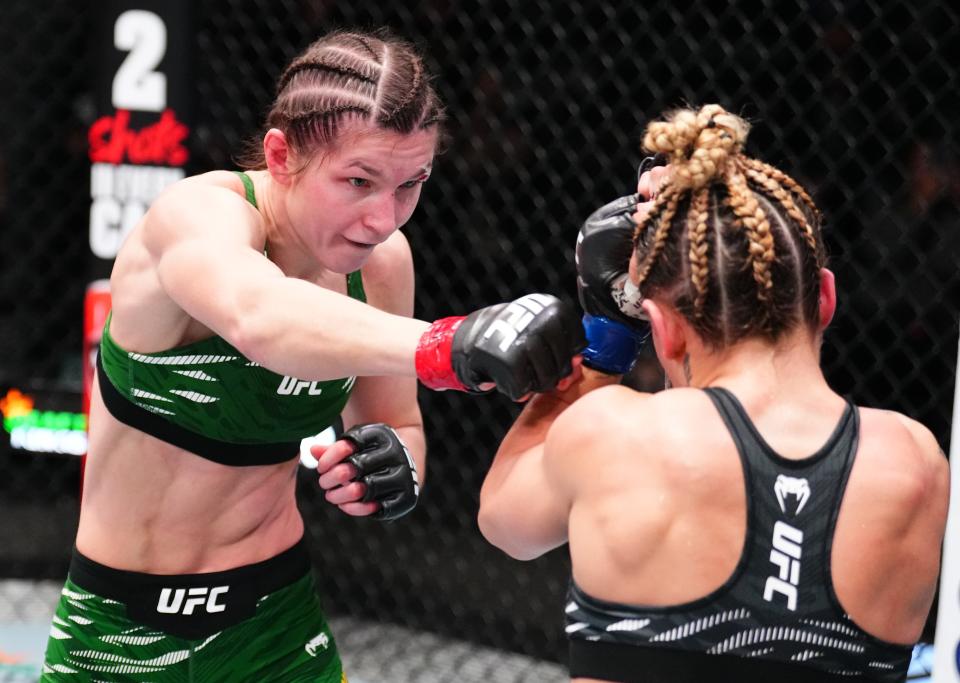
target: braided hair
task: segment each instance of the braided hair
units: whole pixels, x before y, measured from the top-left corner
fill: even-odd
[[[662,120],[649,123],[642,144],[648,151],[666,155],[673,169],[672,178],[661,188],[650,211],[637,226],[634,237],[640,288],[646,296],[663,295],[681,312],[705,342],[720,348],[747,337],[762,337],[773,342],[802,322],[814,328],[819,320],[819,272],[826,259],[820,229],[820,214],[811,197],[800,184],[780,170],[743,154],[750,124],[713,103],[698,109],[674,110]]]
[[[353,121],[362,121],[379,128],[405,134],[435,126],[442,130],[445,114],[443,106],[431,83],[432,79],[415,47],[384,30],[375,32],[339,31],[325,35],[313,43],[284,69],[278,80],[275,100],[266,118],[266,129],[277,128],[283,131],[292,150],[300,159],[310,159],[314,153],[335,143],[344,125]],[[237,161],[248,170],[266,168],[260,137],[249,144],[246,153]]]

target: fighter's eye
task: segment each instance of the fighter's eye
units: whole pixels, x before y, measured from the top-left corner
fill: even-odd
[[[429,175],[425,174],[413,179],[408,181],[400,185],[400,189],[411,189],[415,187],[420,184],[423,184],[429,177]]]

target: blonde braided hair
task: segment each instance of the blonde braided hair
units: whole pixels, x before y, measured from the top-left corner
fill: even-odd
[[[696,292],[694,303],[694,311],[697,318],[702,317],[707,291],[709,276],[708,243],[706,238],[708,225],[707,216],[709,200],[709,194],[706,188],[699,188],[693,196],[687,219],[691,280]]]
[[[775,259],[774,242],[768,219],[747,184],[746,178],[738,164],[733,162],[731,171],[728,175],[726,184],[728,191],[726,202],[736,217],[737,223],[745,229],[749,240],[748,255],[754,278],[757,283],[757,299],[766,304],[770,299],[769,293],[773,285],[770,267]]]
[[[804,239],[814,254],[818,267],[822,266],[822,255],[812,226],[807,218],[795,203],[790,193],[799,196],[812,216],[819,220],[820,213],[810,197],[802,187],[792,178],[778,169],[755,159],[745,158],[746,176],[762,187],[776,199],[788,214],[803,230]]]
[[[803,299],[805,319],[810,320],[809,309],[816,306],[814,287],[819,280],[814,273],[803,272],[801,288],[789,287],[799,279],[782,276],[784,269],[823,266],[823,251],[819,233],[819,213],[810,195],[794,179],[774,167],[744,155],[743,150],[751,125],[714,103],[697,109],[680,109],[648,125],[642,143],[648,152],[666,155],[672,168],[672,177],[662,187],[650,210],[638,224],[633,238],[638,258],[639,287],[648,294],[657,289],[675,292],[679,304],[709,337],[732,341],[753,331],[775,339],[796,317],[796,301],[784,300],[787,295]],[[722,288],[733,287],[740,303],[737,320],[728,320],[725,312],[707,311],[731,297],[711,295],[713,289]],[[791,266],[787,256],[781,258],[777,240],[800,241],[814,258]],[[718,272],[718,259],[733,258],[741,265]],[[779,232],[775,234],[768,211],[775,210]],[[673,222],[684,222],[686,230],[673,231]],[[752,287],[739,274],[749,271]],[[718,249],[711,247],[714,241],[723,246]],[[789,283],[778,288],[778,281]]]
[[[645,279],[666,243],[672,223],[678,207],[679,192],[670,189],[666,189],[657,196],[651,209],[644,221],[639,224],[635,232],[634,239],[635,243],[646,226],[656,222],[656,227],[651,243],[639,268],[641,284]]]

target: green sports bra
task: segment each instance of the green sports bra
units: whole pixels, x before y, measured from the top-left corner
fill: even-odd
[[[111,337],[109,316],[103,330],[97,362],[100,389],[106,407],[119,421],[207,459],[227,465],[240,466],[275,464],[297,456],[301,439],[315,435],[332,424],[348,401],[355,377],[313,382],[277,374],[249,360],[223,338],[215,336],[162,352],[138,353],[123,350]],[[346,275],[348,296],[361,301],[366,301],[360,271]],[[241,174],[249,203],[257,206],[250,177]]]

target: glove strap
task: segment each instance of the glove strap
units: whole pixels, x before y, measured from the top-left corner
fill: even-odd
[[[641,330],[605,317],[583,314],[583,324],[589,346],[583,351],[583,365],[608,374],[624,374],[633,367],[641,346],[647,337],[649,328]]]
[[[443,318],[435,321],[420,338],[415,355],[415,367],[418,378],[423,385],[431,389],[438,390],[452,389],[462,391],[469,391],[456,375],[452,365],[451,354],[454,335],[466,316]]]

